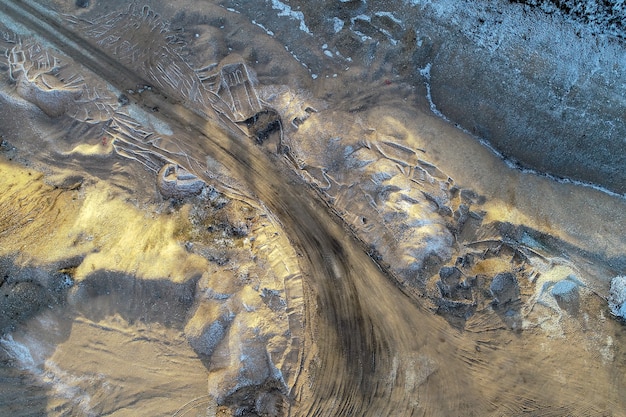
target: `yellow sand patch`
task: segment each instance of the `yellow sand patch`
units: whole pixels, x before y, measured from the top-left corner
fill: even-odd
[[[75,272],[75,278],[79,281],[94,270],[104,269],[130,273],[142,278],[167,278],[178,283],[207,270],[207,262],[199,256],[187,253],[178,238],[187,221],[183,213],[179,212],[169,215],[149,214],[118,198],[113,198],[114,190],[106,183],[85,186],[80,190],[61,190],[45,184],[41,174],[17,165],[0,162],[0,170],[5,174],[0,177],[0,255],[19,255],[19,260],[39,264],[50,263],[76,256],[86,256]]]

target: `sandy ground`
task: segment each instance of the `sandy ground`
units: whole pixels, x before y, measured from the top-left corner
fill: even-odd
[[[1,347],[3,395],[0,407],[16,415],[288,415],[349,415],[349,408],[361,415],[448,415],[462,411],[479,415],[603,415],[623,408],[624,326],[609,315],[605,300],[611,278],[625,272],[624,200],[600,191],[512,168],[475,139],[428,111],[424,85],[399,82],[384,61],[356,59],[349,70],[332,60],[325,75],[297,60],[312,38],[285,47],[271,30],[240,12],[209,3],[189,3],[176,9],[156,1],[151,6],[170,20],[177,40],[187,46],[171,56],[196,69],[229,58],[248,65],[257,95],[282,121],[281,155],[271,157],[271,170],[256,153],[276,155],[279,132],[266,125],[269,138],[263,148],[248,139],[249,158],[238,161],[265,170],[267,184],[223,159],[212,159],[196,119],[180,108],[200,109],[208,120],[216,116],[203,93],[178,89],[179,96],[167,102],[162,95],[120,89],[122,77],[106,81],[67,56],[61,77],[77,74],[100,95],[86,105],[89,117],[67,105],[60,116],[58,104],[10,79],[15,62],[4,63],[2,91],[2,136],[0,256],[5,273]],[[199,195],[185,195],[177,201],[165,198],[153,167],[168,157],[202,178],[209,186]],[[125,113],[114,119],[153,133],[146,141],[130,140],[106,124],[110,108]],[[117,9],[113,3],[95,2],[84,10],[66,2],[52,2],[61,11],[89,19]],[[277,20],[303,21],[297,11],[273,1]],[[307,203],[308,199],[325,200],[347,227],[337,227],[320,204]],[[517,285],[500,290],[492,283],[504,273],[514,274]],[[575,288],[575,298],[557,299],[553,290],[557,283]],[[451,267],[463,272],[470,284],[449,284]],[[478,223],[460,222],[463,204],[469,206]],[[158,22],[147,9],[132,12],[139,21]],[[16,379],[28,394],[17,400],[12,396]],[[364,254],[363,248],[389,272],[385,277]],[[299,202],[285,207],[277,188]],[[136,144],[157,146],[158,152],[137,152]],[[463,265],[454,261],[469,254],[480,260]],[[131,104],[122,107],[121,90],[130,96]],[[18,44],[8,34],[4,39],[7,49]],[[40,88],[47,76],[27,80]],[[315,239],[331,235],[332,247]],[[301,209],[278,216],[281,207]],[[320,49],[318,66],[329,56]],[[233,128],[212,122],[210,129]],[[511,302],[497,302],[511,294]],[[150,70],[136,67],[133,74]]]

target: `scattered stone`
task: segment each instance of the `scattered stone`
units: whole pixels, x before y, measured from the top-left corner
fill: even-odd
[[[437,285],[441,293],[441,296],[457,300],[473,300],[471,288],[475,280],[475,277],[467,277],[456,267],[445,266],[440,269],[439,274],[440,279],[437,281]]]
[[[286,308],[287,304],[285,299],[281,296],[281,292],[279,291],[266,288],[263,288],[260,296],[263,301],[271,310],[276,312]]]
[[[12,160],[16,156],[17,152],[17,149],[10,143],[7,140],[3,139],[0,135],[0,154],[3,154],[8,160]]]
[[[118,102],[121,106],[125,106],[129,104],[131,102],[126,94],[120,94],[118,97]]]
[[[507,272],[498,274],[494,277],[490,286],[490,290],[496,304],[504,304],[520,299],[520,291],[518,282],[515,275]]]
[[[83,176],[79,175],[67,175],[65,176],[49,177],[47,180],[48,183],[56,188],[66,190],[75,190],[80,188],[85,180]]]
[[[459,284],[462,275],[460,270],[455,267],[446,267],[441,268],[439,272],[440,279],[437,284],[441,292],[441,295],[445,297],[450,297],[455,289]]]
[[[445,266],[439,270],[439,280],[435,283],[439,291],[439,296],[435,301],[438,314],[443,315],[450,323],[459,324],[473,315],[476,307],[476,302],[471,287],[476,277],[465,277],[461,271],[457,267]],[[461,322],[457,321],[461,318]]]
[[[608,300],[609,308],[612,314],[625,320],[626,320],[626,276],[617,276],[612,279],[609,294]]]
[[[268,392],[262,391],[257,397],[255,401],[255,411],[257,415],[264,416],[277,416],[284,415],[284,409],[283,405],[284,401],[284,397],[280,395],[280,392]]]

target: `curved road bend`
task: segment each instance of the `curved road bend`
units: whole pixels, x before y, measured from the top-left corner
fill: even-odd
[[[467,358],[462,352],[474,352],[474,341],[453,330],[442,320],[412,303],[379,269],[342,227],[341,222],[315,195],[313,191],[277,156],[269,155],[247,138],[225,129],[219,121],[204,117],[178,103],[171,102],[155,92],[135,97],[146,108],[160,107],[157,115],[167,121],[177,134],[178,147],[197,161],[203,161],[206,154],[224,164],[235,176],[244,180],[258,197],[279,218],[301,256],[307,295],[307,347],[303,367],[309,377],[300,377],[295,388],[296,400],[290,414],[300,416],[346,416],[487,415],[495,409],[479,392],[482,384],[473,384]],[[17,21],[54,44],[66,54],[122,91],[147,83],[142,76],[123,66],[71,31],[52,14],[45,14],[21,0],[1,0],[0,13]],[[201,175],[202,163],[190,168]],[[180,165],[188,166],[188,159],[180,157]]]

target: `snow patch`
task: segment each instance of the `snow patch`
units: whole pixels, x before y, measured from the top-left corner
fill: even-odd
[[[351,18],[352,25],[353,24],[354,24],[356,20],[362,20],[367,22],[371,22],[371,17],[365,14],[361,14]]]
[[[344,21],[336,17],[334,17],[333,20],[334,33],[338,33],[343,29],[344,25]]]
[[[432,63],[428,63],[424,68],[419,69],[420,74],[424,77],[424,81],[427,92],[426,97],[428,101],[431,111],[436,115],[446,121],[451,122],[440,110],[438,110],[432,99],[431,88],[430,79],[431,81],[431,76],[430,72],[432,67]]]
[[[286,16],[299,21],[300,23],[299,28],[306,33],[311,34],[311,32],[307,26],[306,26],[304,18],[304,14],[300,11],[293,11],[290,6],[278,0],[272,0],[272,8],[280,11],[277,16]]]
[[[274,32],[273,32],[265,27],[265,26],[260,23],[259,23],[254,20],[250,21],[255,25],[259,27],[265,31],[269,36],[274,36]]]
[[[7,355],[18,363],[22,369],[29,370],[34,370],[36,365],[30,350],[28,347],[14,340],[12,334],[8,334],[0,339],[0,347],[5,351]]]
[[[611,284],[608,301],[609,307],[612,314],[623,319],[626,319],[626,276],[617,276],[612,279]]]
[[[74,404],[82,411],[84,416],[93,417],[97,415],[93,410],[90,404],[91,398],[79,385],[85,382],[91,382],[89,377],[77,377],[66,372],[59,368],[57,364],[50,360],[44,360],[46,347],[42,345],[40,341],[36,339],[27,339],[24,341],[15,341],[12,334],[7,334],[0,339],[0,348],[22,369],[30,373],[42,383],[51,387],[56,396],[70,401]]]
[[[387,17],[394,22],[402,26],[404,26],[402,21],[394,16],[392,13],[383,11],[379,11],[381,12],[376,12],[375,15],[379,17]]]

